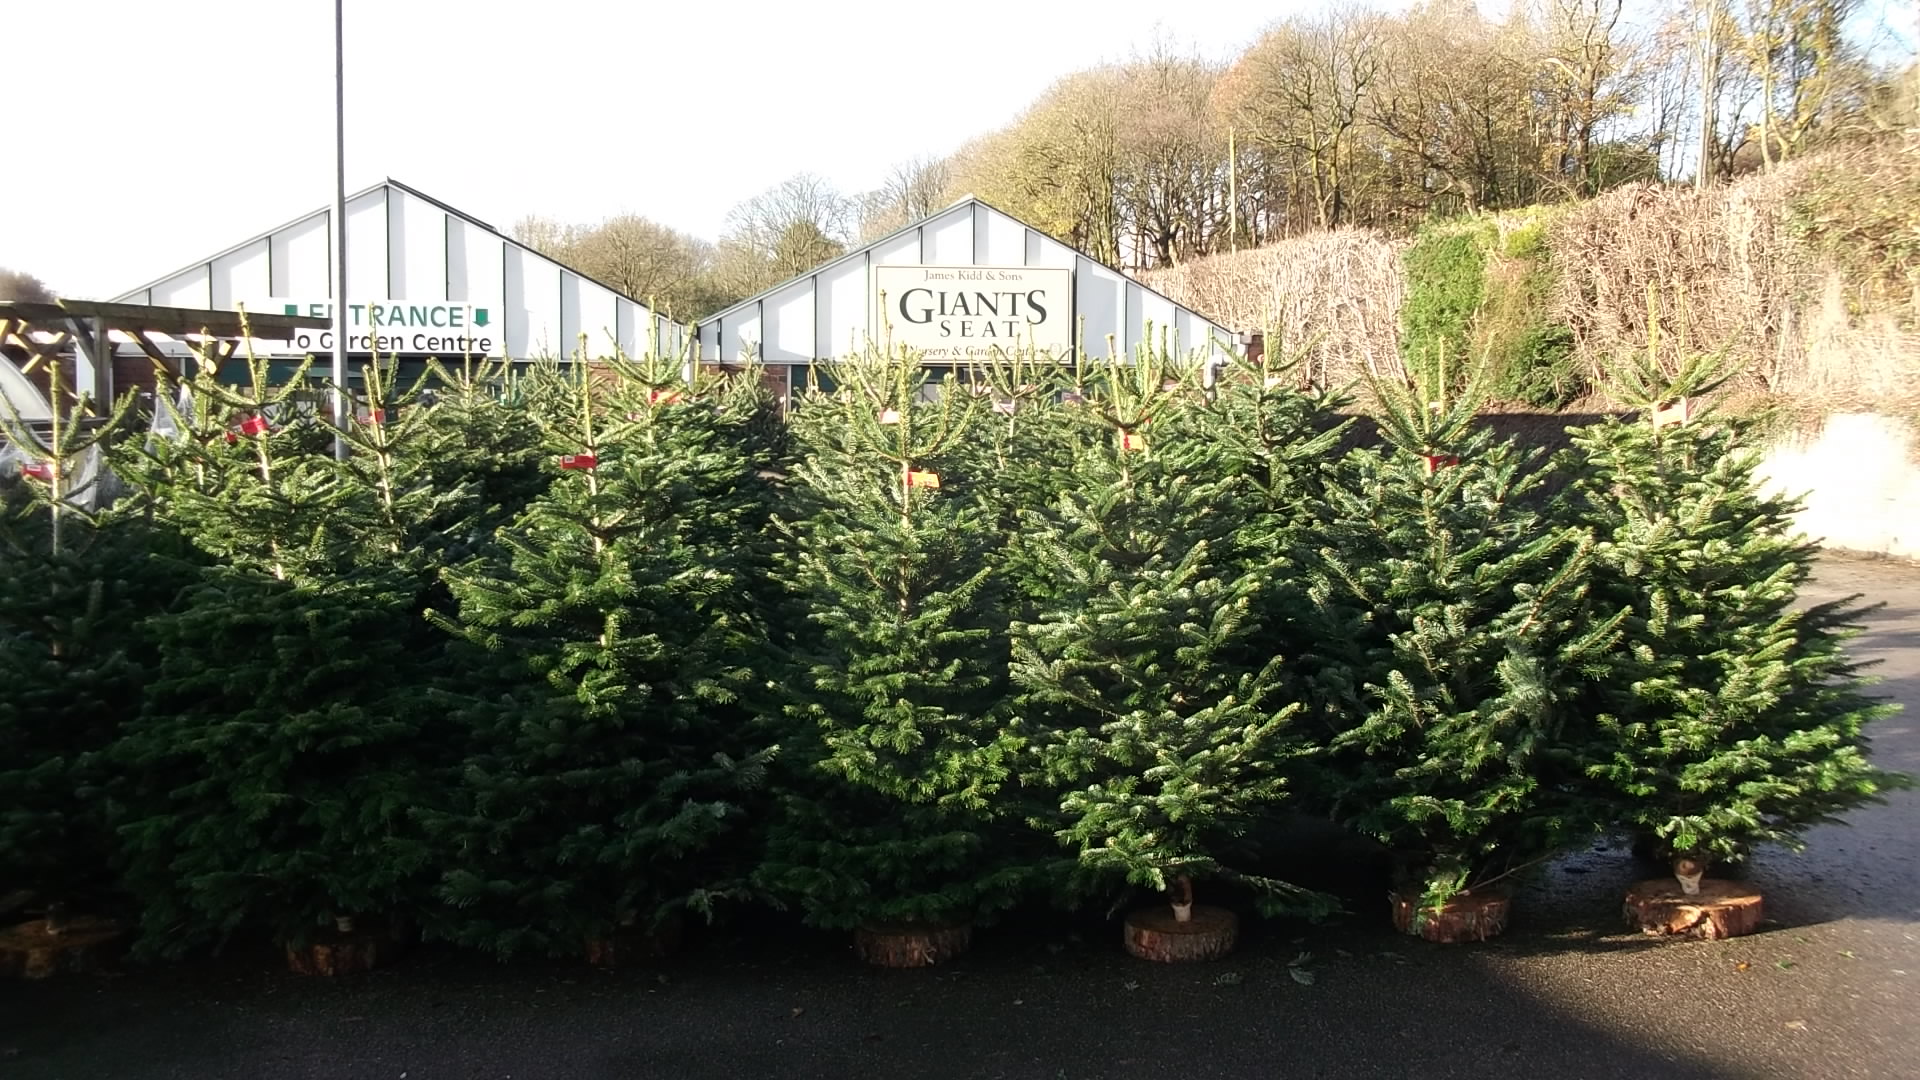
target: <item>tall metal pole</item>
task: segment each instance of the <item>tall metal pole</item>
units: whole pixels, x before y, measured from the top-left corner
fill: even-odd
[[[334,451],[337,459],[344,460],[347,456],[347,445],[343,435],[347,422],[347,339],[348,329],[346,256],[344,132],[344,47],[343,0],[334,0],[335,15],[336,159],[335,191],[331,219],[333,257],[332,274],[332,419],[336,429]]]

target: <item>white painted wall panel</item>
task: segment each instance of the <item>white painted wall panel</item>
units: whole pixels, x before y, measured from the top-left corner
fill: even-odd
[[[1154,348],[1174,349],[1174,304],[1136,283],[1128,281],[1128,309],[1130,321],[1128,332],[1132,341],[1146,341]],[[1179,343],[1183,348],[1190,343],[1183,341]]]
[[[273,280],[270,295],[301,299],[331,297],[332,291],[330,212],[315,215],[272,234],[270,241],[272,245]]]
[[[762,338],[758,305],[749,305],[721,321],[720,332],[720,362],[729,364],[739,362],[746,351],[758,357]]]
[[[578,288],[577,330],[586,336],[587,355],[595,357],[611,356],[620,349],[617,333],[616,294],[589,281],[580,280]]]
[[[210,284],[207,268],[204,264],[185,271],[152,287],[153,304],[161,306],[203,308],[211,307],[210,294]]]
[[[1082,346],[1088,357],[1099,359],[1108,357],[1110,352],[1107,336],[1116,332],[1120,324],[1120,307],[1123,288],[1120,275],[1082,257],[1075,278],[1075,314],[1084,328]],[[1124,346],[1116,339],[1115,347],[1124,350]]]
[[[1009,266],[1022,266],[1027,264],[1026,226],[1016,220],[982,205],[977,207],[976,226],[977,262],[984,265]]]
[[[629,357],[637,357],[642,355],[641,343],[642,338],[636,323],[644,324],[645,320],[638,317],[635,305],[623,298],[617,298],[614,304],[614,328],[615,344],[620,352]]]
[[[1067,246],[1035,230],[1028,230],[1028,259],[1026,265],[1036,267],[1051,267],[1072,269],[1084,258]],[[1086,260],[1090,265],[1092,260]]]
[[[388,203],[390,247],[389,265],[394,299],[437,301],[446,299],[447,271],[446,263],[448,215],[438,207],[400,191],[394,191]]]
[[[591,340],[582,341],[582,331],[579,316],[582,284],[578,276],[563,270],[559,272],[559,317],[558,350],[569,358],[583,356],[591,359],[596,353]]]
[[[853,258],[818,275],[820,307],[816,331],[815,358],[838,358],[864,345],[868,336],[869,313],[867,288],[868,272],[864,259]]]
[[[210,307],[232,310],[237,304],[249,303],[258,311],[262,301],[272,295],[269,271],[269,240],[263,239],[213,260],[210,287]]]
[[[816,339],[815,316],[815,285],[810,277],[800,281],[766,298],[764,309],[767,323],[764,349],[760,359],[765,363],[805,363],[813,359],[813,349]]]
[[[386,188],[381,187],[349,201],[347,207],[347,292],[352,299],[389,297],[387,239]]]
[[[701,357],[705,362],[718,363],[722,361],[720,350],[720,324],[718,320],[710,320],[699,326],[699,344]]]
[[[922,265],[920,235],[918,230],[910,229],[901,235],[872,247],[872,265]]]
[[[504,257],[505,279],[504,315],[507,329],[506,344],[509,355],[520,359],[565,355],[571,351],[570,344],[563,339],[560,305],[560,271],[558,266],[516,245],[506,244]]]
[[[1176,307],[1173,322],[1182,356],[1193,355],[1196,351],[1209,349],[1207,330],[1207,324],[1188,310]]]
[[[470,223],[456,219],[450,223],[452,228],[449,238],[448,299],[484,306],[505,307],[504,242],[499,236]]]
[[[976,265],[979,261],[975,256],[972,204],[966,204],[928,220],[923,226],[926,265]]]

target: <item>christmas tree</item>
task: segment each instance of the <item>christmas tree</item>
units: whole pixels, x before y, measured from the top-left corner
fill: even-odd
[[[1234,541],[1263,580],[1266,647],[1273,655],[1292,656],[1315,631],[1297,617],[1308,609],[1302,567],[1313,561],[1313,546],[1322,526],[1334,455],[1348,437],[1354,420],[1340,412],[1351,400],[1347,393],[1314,386],[1306,377],[1303,357],[1286,354],[1276,333],[1266,334],[1267,349],[1252,360],[1237,355],[1221,368],[1205,407],[1185,410],[1177,417],[1182,438],[1205,441],[1213,447],[1221,474],[1241,481],[1227,489],[1236,501],[1232,513],[1238,520]]]
[[[798,905],[812,924],[833,928],[970,926],[1018,900],[1032,871],[1015,842],[1022,829],[1009,797],[1018,744],[1007,731],[1005,621],[993,553],[1001,541],[993,520],[953,470],[971,415],[983,402],[951,379],[931,388],[916,356],[904,352],[848,361],[831,369],[847,400],[815,395],[800,406],[813,437],[797,467],[781,565],[803,622],[792,630],[787,712],[795,723],[782,770],[783,794],[758,880],[771,895]]]
[[[426,382],[412,393],[429,433],[419,456],[427,465],[431,490],[448,492],[470,487],[471,505],[434,522],[429,534],[436,538],[442,561],[452,565],[475,555],[505,525],[513,520],[547,485],[538,430],[530,416],[523,385],[509,361],[468,360],[456,366],[430,361]]]
[[[449,707],[467,726],[462,774],[450,806],[421,815],[450,863],[439,892],[454,907],[428,926],[430,933],[505,955],[525,950],[562,954],[626,928],[658,929],[687,909],[710,911],[714,900],[737,891],[750,868],[745,839],[747,806],[774,750],[741,698],[752,688],[764,634],[745,595],[736,549],[750,541],[760,502],[750,465],[724,435],[718,414],[687,385],[638,384],[618,367],[580,361],[542,388],[547,405],[538,413],[552,481],[478,562],[446,573],[457,607],[440,619],[487,655],[500,674]]]
[[[1182,410],[1195,407],[1198,369],[1176,364],[1162,350],[1142,349],[1132,362],[1094,371],[1079,418],[1096,432],[1049,511],[1027,514],[1028,543],[1048,574],[1051,598],[1037,620],[1012,627],[1012,675],[1023,691],[1020,706],[1032,742],[1031,781],[1058,797],[1037,822],[1077,852],[1082,894],[1123,882],[1169,892],[1179,919],[1191,910],[1193,880],[1217,877],[1253,886],[1264,908],[1319,909],[1324,899],[1281,880],[1245,872],[1220,858],[1257,817],[1288,796],[1292,770],[1313,748],[1296,730],[1284,659],[1262,650],[1261,580],[1235,542],[1238,478],[1224,473],[1212,441],[1180,437]]]
[[[1798,844],[1799,833],[1908,781],[1870,766],[1863,727],[1893,710],[1866,695],[1863,665],[1848,658],[1844,646],[1868,611],[1854,597],[1806,607],[1797,602],[1798,589],[1810,578],[1819,548],[1795,529],[1796,500],[1762,490],[1752,418],[1721,415],[1703,402],[1721,368],[1711,355],[1677,361],[1662,355],[1657,322],[1647,353],[1616,364],[1612,380],[1614,397],[1638,414],[1573,430],[1579,479],[1571,494],[1573,509],[1599,532],[1597,595],[1629,611],[1614,668],[1596,705],[1602,721],[1587,752],[1596,795],[1613,808],[1613,823],[1652,839],[1660,857],[1673,860],[1684,891],[1691,894],[1711,862],[1739,862],[1756,842]]]
[[[125,429],[132,397],[102,417],[85,396],[68,393],[57,357],[48,363],[48,384],[56,390],[48,425],[29,425],[0,398],[0,424],[9,450],[22,455],[16,477],[0,481],[0,881],[39,900],[48,911],[49,927],[61,925],[60,912],[74,904],[104,901],[111,890],[115,818],[105,754],[137,708],[148,656],[137,627],[141,619],[164,606],[181,579],[153,557],[166,540],[135,513],[110,506],[102,496],[101,445]]]
[[[1026,512],[1044,510],[1070,474],[1073,461],[1095,436],[1094,427],[1074,422],[1070,414],[1085,397],[1074,376],[1087,367],[1077,354],[1064,363],[1039,349],[1027,348],[996,353],[967,371],[969,390],[985,399],[984,407],[973,410],[969,433],[956,449],[961,458],[955,465],[969,478],[970,490],[993,515],[996,526],[1007,539],[998,561],[1009,590],[1007,599],[1020,619],[1032,618],[1047,586],[1041,569],[1025,558],[1028,549],[1018,543]]]
[[[1579,780],[1575,754],[1586,691],[1604,674],[1621,615],[1589,597],[1595,567],[1593,538],[1576,528],[1558,526],[1539,509],[1538,489],[1547,478],[1537,459],[1476,425],[1477,382],[1455,394],[1441,369],[1415,370],[1406,384],[1374,380],[1385,449],[1351,452],[1328,490],[1327,517],[1310,587],[1319,628],[1308,663],[1315,695],[1348,721],[1332,739],[1324,799],[1333,818],[1379,841],[1395,854],[1400,890],[1427,912],[1462,891],[1484,890],[1596,828],[1595,809],[1568,791]]]
[[[291,945],[359,916],[413,916],[425,898],[426,847],[410,824],[410,811],[430,801],[433,756],[447,739],[404,676],[408,635],[417,618],[418,579],[393,566],[391,506],[332,457],[328,426],[308,417],[301,379],[274,385],[262,360],[250,358],[247,384],[224,387],[202,366],[187,382],[189,408],[162,397],[173,435],[118,460],[141,500],[211,562],[168,610],[143,624],[158,655],[140,712],[113,749],[126,808],[126,882],[143,899],[144,952],[174,954],[258,925]]]

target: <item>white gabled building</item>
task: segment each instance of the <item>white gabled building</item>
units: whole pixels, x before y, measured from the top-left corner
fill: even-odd
[[[466,355],[521,360],[574,354],[584,334],[587,355],[638,354],[652,348],[677,353],[685,333],[642,303],[538,253],[482,221],[403,183],[388,179],[353,194],[345,203],[349,348],[351,354],[453,359]],[[331,316],[331,209],[324,207],[195,262],[116,298],[130,303],[321,316]],[[331,352],[331,333],[315,331],[274,350],[292,357]]]
[[[1103,358],[1112,350],[1129,357],[1151,327],[1156,344],[1164,331],[1183,350],[1207,350],[1215,361],[1224,362],[1239,335],[971,195],[948,208],[703,319],[696,325],[703,362],[733,364],[749,357],[766,365],[778,386],[783,371],[789,388],[802,384],[807,365],[844,356],[885,339],[919,348],[930,364],[957,363],[989,355],[995,346],[1034,344],[1064,356],[1082,347],[1089,357]]]

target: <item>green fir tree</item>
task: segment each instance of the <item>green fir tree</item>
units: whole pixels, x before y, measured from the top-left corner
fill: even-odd
[[[836,364],[832,375],[848,393],[844,402],[816,394],[802,405],[816,438],[798,465],[781,567],[803,621],[791,633],[787,712],[795,724],[782,774],[783,792],[758,880],[772,896],[800,907],[809,922],[825,927],[973,925],[1018,901],[1032,876],[1011,794],[1018,744],[1007,729],[1005,617],[994,553],[1002,539],[992,520],[954,470],[972,415],[984,402],[949,379],[932,401],[916,355],[904,353]]]
[[[20,455],[16,477],[0,481],[0,881],[8,892],[21,889],[48,909],[50,919],[76,903],[112,903],[116,816],[106,753],[138,707],[150,657],[138,628],[142,618],[163,608],[183,580],[166,561],[155,558],[167,540],[136,512],[110,506],[104,496],[103,444],[126,429],[131,396],[102,416],[84,395],[56,394],[47,425],[28,424],[6,404],[0,423],[8,449]],[[66,387],[57,357],[47,367],[49,386]]]
[[[538,417],[552,480],[482,559],[446,574],[457,608],[440,619],[483,653],[498,673],[447,706],[467,726],[462,767],[450,806],[422,815],[448,865],[439,893],[452,906],[427,927],[430,933],[505,955],[528,950],[564,955],[624,927],[656,929],[685,909],[710,912],[715,900],[738,892],[751,869],[750,810],[774,747],[743,701],[754,685],[765,635],[746,590],[739,549],[748,544],[764,504],[752,471],[711,403],[646,363],[640,369],[580,362],[551,376]]]
[[[1309,665],[1314,692],[1348,720],[1330,742],[1328,809],[1334,819],[1376,839],[1395,855],[1399,887],[1421,896],[1423,910],[1464,890],[1488,888],[1596,830],[1598,809],[1578,796],[1578,746],[1589,691],[1605,674],[1622,615],[1593,601],[1594,541],[1583,529],[1556,525],[1539,507],[1547,475],[1538,460],[1476,424],[1477,382],[1450,398],[1445,371],[1417,371],[1407,385],[1374,381],[1386,448],[1350,453],[1333,484],[1310,589],[1319,626]]]
[[[1703,402],[1721,366],[1711,355],[1669,361],[1656,335],[1644,356],[1630,357],[1613,370],[1613,395],[1638,413],[1573,430],[1579,480],[1570,495],[1574,511],[1599,532],[1597,595],[1629,611],[1612,675],[1598,704],[1602,720],[1589,753],[1588,775],[1614,814],[1612,823],[1651,840],[1660,857],[1706,865],[1742,861],[1757,842],[1798,846],[1801,832],[1909,782],[1870,765],[1864,727],[1894,710],[1865,693],[1864,665],[1847,657],[1846,644],[1870,610],[1855,597],[1809,606],[1797,602],[1820,549],[1795,528],[1796,500],[1765,492],[1755,473],[1759,460],[1752,419],[1722,415]]]
[[[376,491],[333,458],[328,426],[309,417],[301,380],[272,384],[265,361],[253,357],[247,385],[223,387],[203,368],[188,382],[188,409],[162,397],[173,434],[120,461],[141,499],[210,562],[170,609],[143,624],[158,655],[140,714],[113,749],[126,794],[126,881],[142,899],[143,951],[171,955],[257,926],[294,945],[345,918],[415,918],[426,897],[427,850],[409,812],[429,800],[432,757],[447,740],[404,675],[409,632],[418,620],[418,581],[397,567],[388,513]]]
[[[1326,899],[1277,878],[1247,872],[1222,860],[1253,824],[1288,796],[1297,763],[1314,749],[1299,731],[1283,658],[1261,649],[1263,581],[1235,542],[1238,477],[1225,473],[1212,440],[1180,436],[1190,426],[1181,414],[1201,400],[1198,371],[1144,348],[1132,362],[1095,371],[1078,416],[1096,432],[1049,510],[1027,514],[1026,542],[1049,577],[1048,597],[1038,618],[1012,630],[1012,676],[1020,686],[1024,728],[1033,742],[1029,780],[1052,796],[1053,805],[1035,819],[1077,854],[1082,896],[1125,883],[1169,892],[1180,913],[1196,879],[1224,879],[1252,887],[1263,909],[1322,910]]]

